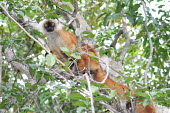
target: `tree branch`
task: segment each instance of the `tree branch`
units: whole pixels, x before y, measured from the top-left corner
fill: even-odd
[[[116,110],[110,105],[105,103],[106,102],[100,101],[98,102],[101,104],[102,104],[108,108],[111,113],[122,113]]]
[[[56,5],[57,8],[62,10],[63,12],[68,14],[72,16],[74,15],[60,7]]]
[[[95,110],[94,106],[93,102],[94,104],[93,97],[93,96],[90,83],[89,76],[88,77],[87,73],[84,74],[86,79],[89,91],[90,96],[91,104],[92,113],[95,113]]]
[[[77,0],[73,0],[74,4],[74,5],[73,17],[76,17],[78,10],[78,4]]]
[[[13,52],[12,49],[11,49],[8,47],[7,47],[4,52],[5,56],[6,56],[7,60],[14,68],[18,70],[22,73],[26,75],[28,78],[29,82],[33,84],[36,83],[36,76],[32,77],[33,75],[30,74],[29,70],[28,65],[24,64],[20,62],[16,61],[18,59]],[[38,81],[39,84],[46,83],[47,82],[45,78],[42,77],[40,80],[41,81]]]
[[[131,44],[138,43],[140,40],[141,42],[141,39],[133,40],[131,38],[130,42]]]
[[[114,107],[102,101],[99,101],[99,103],[105,106],[106,106],[107,109],[112,113],[122,113],[118,111],[113,108]],[[89,97],[90,97],[89,93],[87,93],[87,91],[78,90],[78,92]],[[100,92],[99,95],[101,95]]]
[[[35,42],[35,40],[31,45],[29,49],[24,55],[24,57],[27,57],[31,51],[34,46]]]
[[[2,81],[2,47],[4,46],[0,45],[0,99],[2,96],[2,85],[1,87]],[[1,39],[1,38],[0,37],[0,39]]]
[[[32,77],[27,66],[19,62],[15,61],[17,58],[13,52],[9,47],[7,47],[4,52],[4,53],[6,57],[8,62],[12,64],[12,66],[13,66],[22,73],[24,73],[28,78],[30,81],[32,78]]]
[[[149,58],[145,71],[144,76],[144,80],[146,86],[148,81],[147,78],[147,74],[152,60],[153,50],[153,46],[151,38],[147,27],[148,20],[146,8],[146,4],[143,2],[145,1],[141,1],[143,6],[143,9],[145,17],[144,27],[146,32],[146,34],[148,38],[150,46],[150,53]]]
[[[116,44],[118,39],[119,38],[122,33],[123,35],[123,29],[121,27],[115,36],[114,35],[114,40],[111,44],[110,47],[115,47]]]
[[[126,40],[126,42],[122,51],[119,58],[118,63],[119,65],[123,65],[123,61],[127,52],[128,48],[130,45],[130,37],[128,31],[127,32],[126,19],[124,14],[124,10],[123,8],[121,12],[122,18],[123,27],[121,28],[123,28],[123,32],[125,36]]]

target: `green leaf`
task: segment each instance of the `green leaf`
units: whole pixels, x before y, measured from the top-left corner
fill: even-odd
[[[122,2],[119,1],[117,2],[116,11],[114,12],[118,13],[122,12],[121,11],[124,6],[122,3]]]
[[[170,94],[170,90],[166,90],[166,93],[169,94]]]
[[[107,14],[108,13],[103,12],[105,13],[100,14],[97,18],[96,20],[97,20],[101,17]]]
[[[41,71],[38,71],[36,75],[36,81],[39,81],[41,78],[43,74]]]
[[[63,0],[61,1],[67,2],[71,2],[72,4],[72,0]]]
[[[68,98],[72,99],[73,100],[77,100],[81,99],[82,100],[86,100],[86,98],[82,95],[78,93],[73,93],[75,94],[71,94]]]
[[[132,77],[126,77],[126,79],[125,83],[128,83],[134,80],[134,78]]]
[[[127,5],[129,4],[127,3],[131,0],[124,0],[124,4]]]
[[[149,32],[153,31],[155,29],[152,23],[147,26]]]
[[[95,53],[91,52],[89,52],[87,53],[94,56],[90,56],[90,57],[93,61],[98,62],[98,59],[96,57],[92,57],[95,56]]]
[[[86,107],[78,107],[76,111],[76,113],[83,113],[84,110],[86,110]]]
[[[127,19],[128,19],[133,26],[134,23],[134,18],[130,15],[126,14]]]
[[[46,57],[46,62],[47,66],[51,67],[55,64],[56,60],[56,55],[50,54],[49,53]]]
[[[92,93],[95,93],[99,91],[99,87],[93,86],[92,84],[91,89],[92,89]]]
[[[31,83],[26,83],[25,86],[27,87],[31,87]]]
[[[60,49],[64,52],[70,52],[70,50],[68,48],[64,47],[60,47]]]
[[[50,80],[55,80],[55,79],[52,75],[48,73],[44,73],[44,78],[47,80],[52,79]]]
[[[133,7],[133,11],[137,11],[140,6],[140,4],[135,4]]]
[[[86,106],[85,102],[81,101],[77,101],[72,104],[75,106],[79,106],[86,107]]]
[[[116,13],[114,14],[113,14],[109,16],[108,15],[108,19],[114,19],[112,20],[116,21],[116,19],[120,17],[120,13]]]
[[[111,90],[111,92],[109,94],[109,98],[111,99],[117,95],[117,91],[115,90]]]
[[[40,104],[44,104],[45,102],[46,101],[51,98],[51,95],[47,95],[43,97],[40,99]]]
[[[76,59],[81,59],[81,56],[78,54],[72,53],[71,56]]]
[[[67,5],[62,5],[64,4],[60,5],[60,7],[69,12],[72,12],[72,9]]]
[[[37,10],[38,8],[38,6],[31,6],[31,10]]]
[[[141,97],[150,98],[147,94],[139,91],[135,93],[135,95]]]
[[[142,103],[144,107],[145,107],[150,104],[150,100],[149,99],[145,99]]]
[[[100,56],[102,56],[106,53],[105,50],[106,49],[101,48],[99,51]]]
[[[30,66],[29,67],[29,71],[32,76],[35,74],[36,70],[34,69]]]
[[[107,14],[104,18],[103,25],[106,26],[107,24],[108,16],[111,14]]]
[[[24,16],[24,12],[21,11],[17,11],[18,15],[23,18]]]
[[[112,100],[108,98],[103,96],[98,96],[93,98],[95,99],[93,100],[98,101],[105,101],[110,102]]]
[[[20,103],[22,100],[22,96],[21,95],[17,95],[16,98]]]
[[[91,32],[89,31],[85,31],[81,33],[86,35],[82,38],[89,38],[87,37],[94,38],[95,35]]]
[[[51,5],[58,5],[58,1],[57,3],[51,3]]]

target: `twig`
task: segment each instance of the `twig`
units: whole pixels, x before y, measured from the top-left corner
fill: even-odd
[[[0,6],[2,8],[6,15],[8,17],[20,27],[27,35],[39,45],[49,54],[51,54],[51,52],[44,46],[36,39],[29,33],[16,21],[8,12],[2,5],[1,3]],[[57,61],[58,62],[64,66],[66,65],[58,59],[56,59]],[[68,67],[68,71],[73,75],[74,75],[70,69]]]
[[[105,83],[105,82],[107,79],[109,75],[109,68],[108,64],[106,64],[107,70],[106,71],[106,75],[104,79],[100,82],[101,84]]]
[[[77,18],[73,18],[65,25],[68,26]]]
[[[74,4],[74,8],[73,15],[71,16],[76,17],[78,10],[78,4],[77,0],[73,0]]]
[[[122,33],[123,35],[123,29],[121,27],[120,29],[114,37],[114,41],[111,43],[110,47],[115,47],[116,44],[118,39],[119,38]]]
[[[99,103],[104,105],[108,108],[111,113],[122,113],[117,111],[118,110],[113,109],[113,107],[108,104],[104,103],[106,102],[100,101],[99,102]]]
[[[144,76],[144,80],[146,86],[148,81],[147,78],[147,74],[152,60],[153,50],[153,46],[151,38],[147,27],[148,20],[146,8],[146,5],[143,0],[142,2],[141,0],[143,7],[145,17],[144,28],[146,31],[147,36],[149,40],[150,48],[150,53],[149,58],[145,71]]]
[[[31,46],[27,52],[25,53],[24,57],[27,57],[30,52],[32,49],[35,43],[35,40],[31,45]]]
[[[4,46],[0,45],[0,97],[2,97],[2,85],[1,87],[2,81],[2,47]]]
[[[69,12],[58,6],[55,6],[60,9],[64,12],[72,16],[74,15]]]
[[[130,45],[130,38],[129,34],[127,30],[126,21],[126,19],[124,15],[124,10],[123,8],[121,12],[122,18],[123,28],[123,32],[125,36],[126,40],[126,42],[123,49],[121,53],[118,61],[119,65],[122,65],[123,63],[123,61],[127,52],[128,48]]]
[[[137,43],[142,40],[140,39],[136,39],[138,40],[130,40],[131,45],[132,44]]]
[[[119,112],[113,108],[114,107],[102,101],[99,101],[99,103],[105,106],[106,106],[107,109],[112,113],[122,113],[120,112]],[[90,97],[89,93],[86,92],[88,91],[77,90],[79,93],[87,96]],[[100,93],[99,94],[100,96]]]
[[[89,76],[88,77],[87,73],[84,74],[86,79],[89,91],[90,96],[91,104],[92,113],[95,113],[94,103],[93,98],[93,96],[90,83]]]

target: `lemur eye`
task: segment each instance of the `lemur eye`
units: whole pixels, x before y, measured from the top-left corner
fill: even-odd
[[[44,24],[44,27],[48,27],[48,24]]]
[[[53,26],[55,26],[55,23],[50,24]]]

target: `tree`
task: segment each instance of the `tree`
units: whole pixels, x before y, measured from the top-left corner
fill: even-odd
[[[123,102],[119,101],[115,91],[108,88],[102,84],[99,84],[94,81],[91,76],[77,71],[68,70],[71,62],[63,63],[55,59],[54,55],[45,55],[46,52],[50,53],[44,42],[44,37],[39,31],[38,23],[42,20],[52,18],[59,19],[65,25],[65,29],[75,34],[78,38],[78,46],[84,41],[99,51],[100,56],[98,59],[100,60],[102,69],[114,80],[118,81],[120,83],[128,85],[131,90],[137,88],[135,95],[143,99],[141,103],[145,106],[149,104],[149,100],[153,99],[156,104],[168,107],[170,106],[169,71],[169,36],[170,32],[169,24],[170,20],[169,15],[169,11],[163,10],[166,4],[160,5],[161,0],[157,0],[158,6],[158,11],[149,7],[149,5],[155,3],[153,0],[148,1],[118,0],[107,0],[103,1],[97,0],[93,1],[85,0],[75,1],[77,0],[65,0],[61,1],[57,0],[36,0],[32,1],[18,0],[15,1],[11,0],[2,0],[0,3],[0,15],[1,25],[0,29],[1,35],[0,55],[1,63],[0,67],[1,97],[2,97],[0,107],[2,112],[6,112],[10,110],[14,112],[87,112],[95,110],[97,112],[126,112],[126,108],[121,107]],[[70,53],[76,60],[79,55]],[[153,13],[158,13],[160,17],[155,17]],[[126,98],[130,98],[128,94]],[[67,50],[62,51],[67,52]]]

